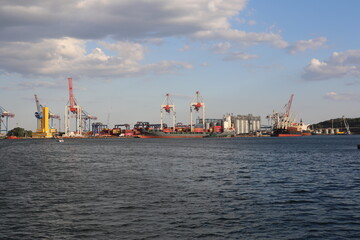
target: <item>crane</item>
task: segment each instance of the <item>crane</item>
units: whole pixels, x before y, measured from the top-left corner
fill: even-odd
[[[69,100],[68,105],[65,106],[65,111],[64,128],[65,134],[69,134],[70,132],[70,115],[74,116],[76,120],[76,131],[80,134],[82,134],[82,110],[80,106],[78,105],[73,92],[73,85],[72,78],[68,78],[69,96]]]
[[[73,80],[72,78],[68,78],[69,94],[69,98],[68,105],[65,106],[65,117],[64,124],[65,128],[64,130],[67,135],[70,133],[70,115],[74,116],[76,120],[76,133],[80,135],[82,135],[84,130],[87,126],[86,121],[88,121],[89,119],[89,129],[87,130],[90,130],[90,120],[96,120],[98,118],[92,115],[91,115],[82,109],[82,107],[78,104],[73,92]]]
[[[84,122],[84,131],[90,131],[91,127],[91,120],[97,120],[97,117],[90,114],[84,110],[82,112],[82,118]],[[87,122],[88,120],[88,124]]]
[[[291,94],[290,98],[288,102],[285,106],[284,108],[286,109],[285,113],[285,117],[289,117],[292,103],[294,95],[295,94]]]
[[[35,100],[36,104],[37,112],[35,112],[35,116],[37,119],[37,128],[40,128],[41,124],[41,120],[43,117],[43,113],[42,111],[43,105],[41,104],[40,103],[37,95],[35,93]],[[60,130],[60,123],[61,119],[59,115],[55,114],[50,111],[49,112],[49,119],[51,119],[50,128],[53,128],[53,120],[55,119],[59,120],[59,132]]]
[[[176,116],[176,108],[174,104],[173,105],[172,100],[169,93],[167,93],[163,102],[161,106],[160,107],[160,121],[161,121],[160,125],[160,129],[163,130],[164,125],[163,120],[163,111],[164,109],[166,113],[171,114],[172,111],[173,121],[173,129],[175,132]]]
[[[193,119],[192,112],[193,114],[193,109],[197,112],[199,112],[200,108],[202,111],[202,120],[203,128],[205,128],[205,104],[203,101],[203,100],[202,96],[201,96],[199,91],[197,91],[191,103],[190,104],[190,121],[191,131],[195,130],[194,129],[193,123]]]
[[[37,129],[39,129],[41,125],[42,113],[42,106],[39,102],[37,95],[35,93],[34,97],[35,95],[35,100],[37,111],[35,112],[35,116],[37,120]]]
[[[295,120],[295,118],[294,114],[291,113],[291,108],[293,100],[294,94],[291,94],[290,98],[287,104],[286,103],[283,109],[286,111],[284,113],[280,113],[273,111],[273,113],[266,118],[270,119],[272,123],[273,121],[273,129],[286,129],[286,128],[291,126]]]
[[[346,116],[342,116],[346,130],[346,134],[350,135],[351,133],[349,125],[345,117]]]
[[[2,131],[6,131],[5,132],[6,135],[8,132],[8,119],[10,118],[14,118],[15,116],[16,115],[7,111],[2,107],[0,105],[0,134]],[[5,130],[2,130],[2,126],[6,127],[5,128]],[[3,119],[1,118],[5,118],[5,122]]]

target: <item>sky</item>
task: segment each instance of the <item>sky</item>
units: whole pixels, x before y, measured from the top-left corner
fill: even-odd
[[[293,93],[292,110],[299,120],[309,124],[344,116],[348,118],[360,117],[360,34],[358,30],[360,1],[354,0],[305,0],[299,1],[277,0],[73,0],[52,1],[32,0],[0,0],[0,106],[15,114],[15,118],[9,120],[9,128],[20,126],[31,131],[36,129],[34,93],[38,95],[41,104],[49,107],[51,112],[64,116],[64,108],[69,99],[67,77],[73,77],[74,93],[78,104],[89,113],[98,117],[98,121],[111,125],[126,123],[133,124],[139,121],[160,123],[160,106],[168,92],[177,109],[177,121],[188,124],[190,120],[189,104],[198,90],[205,101],[206,118],[220,118],[227,113],[238,115],[253,114],[262,118],[262,124],[268,123],[265,117],[275,111],[281,111]]]

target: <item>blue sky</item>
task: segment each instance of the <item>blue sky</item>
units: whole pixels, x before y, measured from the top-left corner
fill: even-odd
[[[291,94],[295,94],[292,111],[307,124],[344,116],[351,118],[359,117],[360,87],[360,35],[357,30],[359,19],[357,11],[360,7],[360,2],[355,0],[338,1],[332,0],[301,1],[201,0],[197,1],[185,0],[153,0],[55,1],[47,2],[35,0],[19,1],[3,0],[0,9],[0,106],[17,115],[10,122],[10,128],[20,126],[34,131],[36,127],[34,94],[38,95],[41,103],[50,107],[51,111],[62,116],[68,100],[67,77],[74,77],[74,92],[78,102],[86,111],[98,117],[99,121],[112,125],[123,123],[133,124],[137,121],[159,122],[159,107],[168,92],[177,108],[178,121],[189,123],[189,104],[196,91],[200,91],[206,105],[206,113],[208,118],[221,118],[225,113],[261,115],[263,124],[267,123],[264,117],[274,110],[281,111]]]

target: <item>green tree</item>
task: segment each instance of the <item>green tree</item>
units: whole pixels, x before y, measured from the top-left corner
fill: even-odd
[[[31,137],[32,135],[32,131],[28,131],[23,128],[17,127],[9,131],[7,135],[9,136],[24,137]]]

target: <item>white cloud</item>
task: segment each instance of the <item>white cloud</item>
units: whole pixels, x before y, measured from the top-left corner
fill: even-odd
[[[272,45],[278,48],[286,48],[288,45],[288,43],[282,39],[282,38],[279,34],[271,33],[262,33],[248,32],[232,29],[218,29],[214,30],[199,31],[193,34],[193,37],[197,39],[212,40],[223,40],[234,41],[240,44],[246,45],[250,45],[263,43],[267,43]]]
[[[294,54],[298,52],[303,51],[310,49],[316,49],[322,47],[327,41],[328,40],[324,37],[319,37],[319,38],[307,40],[302,40],[298,41],[294,44],[287,47],[287,51],[292,54]]]
[[[340,53],[336,52],[335,51],[329,59],[325,61],[321,61],[315,58],[310,61],[309,65],[305,67],[305,71],[302,77],[307,80],[322,80],[336,78],[341,78],[347,76],[360,76],[360,50],[348,50]]]
[[[242,53],[244,52],[236,52],[232,53],[225,57],[224,60],[228,61],[239,60],[246,60],[258,58],[258,56],[257,55]]]
[[[113,77],[130,76],[138,74],[155,73],[170,73],[180,69],[188,69],[192,67],[190,64],[181,62],[171,61],[163,61],[151,64],[141,65],[140,61],[144,59],[145,47],[138,43],[126,42],[109,43],[103,42],[98,43],[104,48],[96,47],[89,52],[86,51],[87,41],[70,38],[64,38],[62,39],[45,39],[41,41],[33,43],[29,42],[21,42],[3,43],[0,47],[0,67],[6,71],[12,73],[19,73],[23,75],[58,76],[68,75],[75,76],[102,77]],[[106,50],[113,51],[115,55],[105,54]]]
[[[215,44],[211,49],[211,51],[217,54],[223,54],[227,52],[231,47],[231,43],[227,42],[222,42]]]
[[[10,73],[18,73],[23,75],[56,76],[66,74],[100,77],[120,77],[150,72],[155,73],[167,73],[182,69],[188,69],[193,67],[187,63],[166,60],[151,64],[141,65],[145,57],[146,49],[143,44],[149,43],[158,45],[162,44],[165,38],[182,37],[198,40],[221,41],[212,50],[217,53],[225,53],[233,46],[244,46],[258,44],[269,44],[279,48],[284,48],[288,46],[287,42],[283,40],[280,34],[264,32],[249,32],[233,29],[230,24],[230,20],[238,17],[239,13],[245,9],[247,0],[174,0],[170,1],[160,0],[149,1],[145,0],[73,0],[55,1],[23,0],[15,1],[3,0],[0,6],[0,70]],[[235,53],[226,59],[249,59],[257,56]],[[89,41],[97,42],[97,46],[88,51]],[[185,45],[181,50],[189,50],[189,46]],[[256,24],[254,19],[247,24]],[[108,39],[116,43],[107,43]]]
[[[359,94],[349,93],[343,93],[330,92],[326,93],[324,97],[327,99],[337,101],[360,101],[360,96]]]

